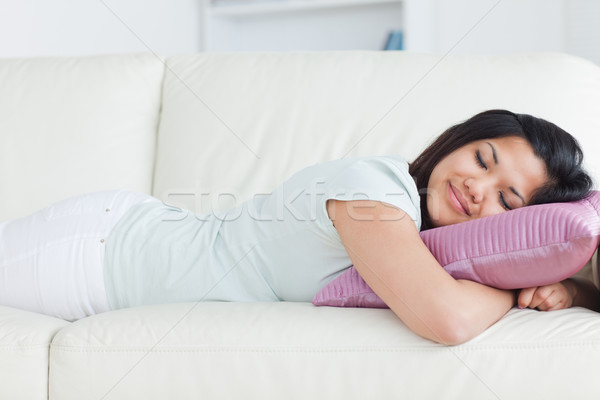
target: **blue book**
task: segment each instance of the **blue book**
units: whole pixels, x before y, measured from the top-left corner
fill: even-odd
[[[394,30],[389,33],[386,44],[384,48],[384,50],[403,50],[403,32],[400,30]]]

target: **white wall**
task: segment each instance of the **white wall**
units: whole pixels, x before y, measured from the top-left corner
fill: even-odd
[[[563,0],[488,0],[454,0],[450,2],[441,0],[439,4],[438,12],[439,38],[439,47],[442,52],[446,52],[454,47],[453,52],[457,54],[466,54],[487,51],[496,54],[509,52],[544,51],[550,51],[556,49],[564,49],[565,29],[564,25]]]
[[[401,4],[379,5],[372,7],[343,7],[336,10],[325,9],[320,12],[303,11],[245,18],[213,18],[212,34],[205,32],[203,3],[211,0],[0,0],[0,57],[19,57],[53,55],[61,56],[112,53],[145,52],[150,51],[165,56],[184,53],[195,53],[206,49],[219,51],[252,50],[274,50],[380,49],[384,46],[388,31],[401,26]]]
[[[600,65],[600,0],[569,0],[568,6],[566,10],[566,51],[576,54],[589,59]]]
[[[61,56],[99,54],[106,53],[153,52],[165,56],[181,53],[192,53],[201,50],[201,33],[200,0],[0,0],[0,57],[19,57],[53,55]]]
[[[590,59],[600,65],[600,0],[406,0],[406,46],[407,50],[438,53],[469,54],[496,54],[537,51],[551,51],[571,53]]]
[[[205,40],[213,50],[279,50],[292,48],[306,50],[345,49],[353,48],[374,49],[383,47],[384,31],[389,30],[397,17],[399,26],[404,25],[406,49],[415,51],[490,54],[535,51],[556,51],[572,53],[600,63],[600,0],[405,0],[402,5],[373,6],[372,11],[384,12],[385,18],[375,16],[365,9],[363,18],[360,13],[344,19],[343,11],[322,11],[305,20],[311,13],[298,12],[291,15],[274,14],[242,21],[233,19],[217,22],[211,35],[205,35],[202,8],[203,0],[0,0],[0,57],[19,57],[49,55],[80,55],[110,53],[154,52],[162,56],[184,53],[194,53],[205,49]],[[326,27],[329,22],[331,34],[315,33],[320,28]]]

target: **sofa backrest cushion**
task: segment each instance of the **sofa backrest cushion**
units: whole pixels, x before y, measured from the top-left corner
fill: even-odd
[[[62,58],[0,59],[0,217],[0,221],[26,215],[54,201],[82,193],[112,189],[127,189],[150,193],[151,189],[156,139],[164,65],[153,55],[119,55],[111,56]]]
[[[314,163],[351,156],[400,154],[410,161],[429,143],[447,127],[485,109],[502,108],[546,118],[573,133],[587,150],[600,143],[600,68],[585,60],[561,54],[540,54],[493,56],[444,56],[395,52],[320,52],[315,53],[227,54],[204,54],[174,57],[167,60],[153,195],[201,213],[225,209],[255,195],[267,193],[297,170]],[[587,166],[597,178],[600,172],[600,158],[587,157]]]

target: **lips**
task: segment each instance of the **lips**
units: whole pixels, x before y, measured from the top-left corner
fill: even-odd
[[[451,183],[449,183],[448,190],[449,199],[455,208],[460,212],[470,217],[470,211],[467,202],[459,191],[453,187]]]

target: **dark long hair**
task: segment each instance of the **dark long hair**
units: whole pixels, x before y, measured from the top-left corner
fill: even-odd
[[[545,163],[549,181],[533,193],[528,205],[579,200],[589,195],[593,183],[591,178],[582,167],[583,153],[576,139],[559,127],[548,121],[525,114],[516,114],[506,110],[490,110],[478,114],[462,123],[452,126],[443,133],[410,164],[409,172],[414,178],[420,193],[422,220],[422,231],[433,227],[427,208],[427,189],[430,176],[435,166],[445,157],[458,148],[477,140],[516,136],[525,139],[532,147],[535,155]]]

